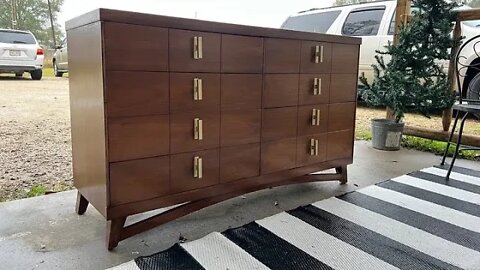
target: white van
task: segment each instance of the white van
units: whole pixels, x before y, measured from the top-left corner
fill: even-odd
[[[281,28],[300,31],[305,31],[338,35],[356,36],[362,38],[362,43],[360,52],[359,69],[360,74],[363,72],[368,79],[372,82],[373,72],[372,64],[376,63],[375,56],[377,50],[385,50],[384,48],[388,43],[393,41],[396,1],[392,0],[390,1],[380,1],[358,4],[307,10],[291,16],[282,24]],[[468,39],[480,34],[480,20],[474,21],[466,21],[462,23],[462,35]],[[465,50],[467,59],[464,64],[475,64],[480,63],[480,58],[473,52],[473,48]],[[472,69],[467,71],[467,75],[463,83],[468,85],[471,80],[479,71]],[[470,7],[462,5],[461,9],[469,9]],[[448,62],[445,62],[443,67],[448,68]]]

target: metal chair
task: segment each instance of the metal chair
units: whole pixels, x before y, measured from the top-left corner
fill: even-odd
[[[477,47],[480,43],[480,35],[477,35],[464,43],[458,50],[455,60],[456,76],[459,93],[457,103],[453,105],[453,109],[456,113],[455,119],[441,163],[442,167],[444,164],[451,144],[456,144],[455,151],[446,176],[446,180],[448,180],[459,152],[465,150],[480,150],[480,148],[467,147],[461,148],[461,141],[466,119],[472,115],[480,119],[480,88],[480,84],[476,84],[480,79],[480,63],[470,64],[468,65],[461,62],[467,60],[467,57],[461,55],[464,49],[473,49],[474,53],[480,58],[479,52],[477,51]],[[465,80],[468,71],[478,71],[478,73],[468,84],[465,99],[463,97],[463,89],[460,80],[463,76]],[[456,143],[452,142],[456,127],[462,114],[463,114]]]

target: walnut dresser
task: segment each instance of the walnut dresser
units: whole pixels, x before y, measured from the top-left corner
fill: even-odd
[[[83,214],[90,202],[108,221],[108,249],[114,249],[119,241],[212,204],[249,192],[274,186],[305,182],[338,180],[344,184],[347,180],[347,165],[352,163],[360,39],[348,37],[235,25],[103,9],[99,9],[67,22],[69,56],[73,165],[74,181],[78,192],[76,213]],[[127,216],[178,204],[176,208],[131,225],[125,226]],[[316,175],[310,173],[335,168],[335,173]]]

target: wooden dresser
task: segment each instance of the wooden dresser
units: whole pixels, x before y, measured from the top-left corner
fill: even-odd
[[[360,39],[355,38],[226,24],[110,10],[99,9],[67,22],[69,57],[74,182],[78,190],[77,213],[83,214],[90,202],[108,221],[108,248],[112,249],[123,239],[215,203],[249,192],[273,186],[305,182],[338,180],[345,184],[347,180],[346,165],[352,163]],[[126,216],[183,203],[181,206],[135,224],[124,227]],[[335,167],[336,173],[317,175],[309,174]]]

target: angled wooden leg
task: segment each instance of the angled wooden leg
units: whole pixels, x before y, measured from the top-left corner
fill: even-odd
[[[121,235],[126,219],[126,217],[121,217],[123,218],[118,218],[110,220],[108,220],[107,227],[107,244],[108,250],[111,250],[115,248],[118,244],[121,239]]]
[[[78,215],[83,215],[86,211],[89,203],[87,199],[78,191],[77,190],[77,195],[76,208],[75,210]]]
[[[337,174],[341,174],[340,183],[342,184],[346,184],[348,180],[347,175],[347,166],[342,166],[340,167],[336,167],[335,169]]]

